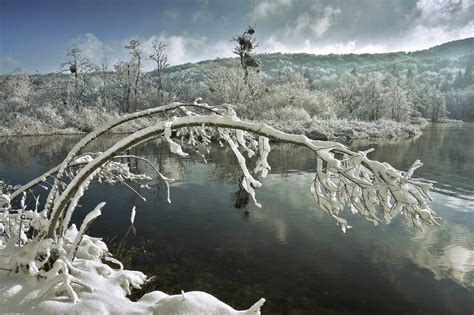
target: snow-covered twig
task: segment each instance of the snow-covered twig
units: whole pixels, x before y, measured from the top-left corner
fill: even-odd
[[[82,237],[91,222],[101,215],[101,209],[105,206],[105,202],[102,202],[95,207],[94,210],[87,214],[82,224],[78,233],[77,234],[72,246],[73,250],[71,254],[72,257],[74,258],[76,254],[77,250],[78,247],[82,239]]]

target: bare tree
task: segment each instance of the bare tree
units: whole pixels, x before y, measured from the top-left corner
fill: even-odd
[[[260,70],[260,62],[253,54],[253,50],[257,45],[253,36],[255,33],[254,27],[249,26],[242,35],[235,36],[232,40],[235,43],[234,52],[236,54],[240,57],[240,62],[243,69],[244,73],[245,82],[247,82],[249,72],[248,68],[256,68],[258,73]]]
[[[130,107],[130,100],[131,88],[133,83],[133,79],[131,76],[130,67],[130,63],[122,60],[118,60],[114,65],[114,73],[113,77],[115,90],[117,89],[113,95],[116,103],[121,112],[128,112]]]
[[[229,103],[237,105],[241,105],[249,101],[254,96],[260,93],[264,89],[264,85],[258,76],[250,74],[246,79],[242,77],[241,72],[236,66],[235,62],[229,62],[223,61],[213,65],[205,72],[206,76],[204,83],[208,89],[210,101],[215,104],[225,103]]]
[[[99,76],[101,81],[100,92],[101,103],[102,107],[106,107],[108,103],[108,97],[107,88],[109,77],[109,70],[108,68],[109,66],[107,57],[103,57],[100,64],[99,71]]]
[[[192,95],[191,95],[193,91],[196,87],[196,82],[193,78],[191,74],[186,71],[181,71],[166,75],[166,85],[164,89],[168,94],[168,100],[184,100],[188,101],[192,99]]]
[[[79,106],[82,102],[82,97],[84,93],[90,74],[96,72],[98,67],[91,62],[87,57],[82,57],[80,47],[75,46],[70,48],[67,54],[68,60],[60,65],[60,72],[70,72],[73,76],[73,81],[74,83],[72,102],[75,106]]]
[[[139,47],[141,44],[139,40],[131,39],[128,45],[124,46],[125,48],[130,50],[130,54],[132,55],[132,59],[130,63],[128,63],[127,70],[129,76],[133,78],[133,85],[128,87],[127,94],[127,111],[130,112],[136,110],[138,102],[138,97],[139,87],[141,72],[141,67],[142,51]],[[130,102],[131,92],[133,93],[133,97]]]
[[[156,39],[152,42],[153,54],[148,57],[156,62],[157,88],[157,92],[159,104],[163,104],[164,98],[163,90],[164,88],[165,72],[168,66],[169,66],[168,61],[167,54],[166,56],[165,50],[168,45]]]

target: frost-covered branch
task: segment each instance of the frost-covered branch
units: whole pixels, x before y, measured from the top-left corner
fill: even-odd
[[[78,233],[77,234],[72,246],[73,250],[71,254],[73,258],[74,258],[78,247],[82,240],[82,238],[87,228],[88,228],[92,221],[94,221],[97,217],[101,215],[101,211],[104,206],[105,206],[105,202],[102,202],[95,207],[94,210],[89,213],[88,213],[83,222]]]
[[[150,116],[186,107],[194,107],[216,113],[218,111],[206,104],[198,104],[197,102],[191,103],[185,103],[175,102],[170,104],[125,115],[115,120],[105,124],[99,127],[80,140],[69,152],[63,162],[59,165],[59,169],[57,172],[53,186],[47,198],[45,209],[48,213],[52,203],[57,196],[60,180],[67,168],[77,155],[84,147],[95,139],[108,132],[112,129],[127,122],[141,118]]]
[[[48,233],[49,237],[55,237],[55,227],[67,204],[77,191],[97,169],[119,154],[164,132],[172,151],[180,155],[184,154],[179,144],[170,139],[170,131],[186,127],[217,127],[222,131],[225,127],[226,138],[230,135],[230,130],[240,130],[279,141],[305,146],[313,151],[318,162],[312,192],[319,207],[328,212],[344,230],[348,227],[347,221],[338,215],[347,205],[352,211],[360,214],[374,223],[382,221],[380,214],[387,223],[398,214],[402,214],[410,225],[421,227],[423,223],[436,224],[434,213],[430,207],[430,200],[428,195],[429,185],[412,179],[406,173],[398,171],[388,164],[370,160],[364,152],[353,152],[343,145],[333,142],[310,140],[306,136],[287,134],[279,131],[267,125],[242,121],[234,116],[196,116],[177,117],[170,122],[161,122],[136,132],[118,142],[87,165],[78,173],[71,183],[57,199],[53,207],[52,216]],[[249,176],[244,176],[244,180],[249,181],[248,185],[244,185],[250,194],[258,184],[251,180]],[[243,158],[234,150],[239,160]]]

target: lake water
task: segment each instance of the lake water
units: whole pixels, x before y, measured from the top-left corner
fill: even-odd
[[[93,185],[73,218],[77,222],[100,201],[108,201],[103,213],[88,233],[109,241],[111,251],[128,266],[158,276],[144,290],[161,290],[168,293],[195,290],[207,291],[236,308],[246,308],[263,296],[267,301],[262,310],[264,314],[349,313],[369,313],[472,314],[474,310],[474,124],[452,125],[430,125],[420,138],[404,142],[367,145],[359,145],[356,149],[375,148],[370,158],[388,162],[400,169],[406,169],[418,158],[425,164],[415,173],[416,177],[433,183],[433,207],[442,218],[441,228],[429,228],[424,233],[407,229],[399,219],[390,225],[375,226],[357,216],[345,214],[354,227],[344,234],[331,218],[315,207],[308,190],[316,166],[311,153],[303,148],[287,145],[274,145],[268,161],[273,169],[256,193],[262,208],[257,208],[251,203],[236,209],[239,173],[234,156],[226,149],[213,148],[207,158],[207,165],[198,155],[183,159],[170,154],[164,145],[149,143],[132,150],[132,154],[146,156],[160,167],[165,174],[176,179],[171,188],[172,205],[166,204],[166,192],[157,184],[148,189],[133,186],[146,198],[146,203],[124,186]],[[15,184],[24,183],[59,163],[78,137],[74,136],[0,138],[0,176]],[[121,136],[112,136],[92,146],[89,150],[102,150]],[[137,208],[135,235],[129,228],[130,211],[134,204]],[[144,163],[131,161],[132,167],[152,173]],[[45,197],[47,192],[42,189],[35,191]]]

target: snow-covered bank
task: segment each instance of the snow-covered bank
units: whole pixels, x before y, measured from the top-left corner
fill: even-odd
[[[118,112],[96,107],[81,107],[74,109],[69,107],[64,109],[45,106],[47,107],[33,107],[21,112],[14,112],[0,117],[0,136],[40,135],[69,134],[81,134],[89,132],[109,121],[117,119],[120,115]],[[142,118],[115,128],[112,132],[122,133],[145,127],[151,124],[155,120],[152,118]]]
[[[304,134],[309,138],[316,140],[336,140],[344,142],[358,140],[382,140],[403,139],[415,137],[422,134],[421,130],[416,126],[388,120],[382,120],[371,122],[367,122],[355,120],[321,120],[314,119],[303,121],[299,120],[289,121],[264,121],[278,129],[288,133],[299,134]]]
[[[0,118],[0,136],[39,135],[68,134],[79,134],[90,131],[99,126],[120,116],[117,112],[98,108],[82,107],[74,110],[70,109],[64,110],[52,107],[40,108],[34,108],[27,112],[10,114]],[[317,119],[301,120],[275,120],[264,120],[263,122],[285,132],[296,134],[304,134],[311,139],[320,140],[337,140],[341,141],[405,139],[422,135],[418,126],[387,120],[381,120],[373,122],[367,122],[356,120]],[[115,128],[113,132],[123,133],[149,126],[156,119],[152,118],[143,118]]]

